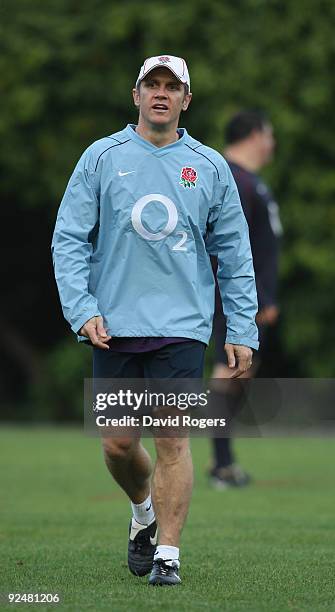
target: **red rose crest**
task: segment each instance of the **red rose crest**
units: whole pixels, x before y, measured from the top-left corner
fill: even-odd
[[[166,56],[162,56],[158,58],[161,63],[166,63],[170,62],[170,57]]]
[[[180,180],[180,184],[186,188],[196,187],[196,182],[198,177],[197,174],[196,170],[191,167],[183,167],[181,173]]]

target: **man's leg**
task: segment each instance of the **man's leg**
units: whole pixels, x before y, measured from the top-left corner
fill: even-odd
[[[159,532],[159,544],[155,552],[153,568],[149,580],[150,585],[175,585],[180,583],[179,572],[179,544],[181,532],[184,525],[189,508],[193,484],[193,470],[191,454],[188,438],[168,436],[164,429],[155,435],[156,456],[156,463],[152,483],[153,500]],[[155,379],[188,379],[202,379],[203,372],[205,344],[195,341],[188,341],[167,346],[159,350],[146,365],[147,377]],[[173,409],[167,411],[173,414]]]
[[[212,387],[217,395],[217,404],[222,406],[222,412],[229,420],[237,416],[243,399],[243,385],[239,386],[238,379],[251,379],[255,377],[260,365],[260,351],[253,354],[253,364],[251,368],[237,379],[229,381],[231,374],[227,364],[227,358],[224,348],[226,333],[226,325],[222,310],[220,305],[216,311],[214,318],[213,334],[215,341],[215,362],[212,374]],[[225,489],[231,486],[238,487],[247,485],[251,479],[249,475],[239,465],[235,463],[234,442],[233,438],[212,438],[213,464],[209,472],[210,480],[215,488]],[[259,337],[261,349],[264,344],[267,328],[263,325],[258,325]],[[219,302],[218,294],[216,294],[217,300]]]
[[[103,447],[105,462],[109,471],[115,480],[127,494],[131,501],[135,504],[140,504],[150,495],[150,479],[152,471],[152,466],[151,459],[148,453],[144,448],[138,438],[118,438],[109,437],[103,439]]]
[[[124,437],[103,437],[102,442],[105,460],[108,469],[116,481],[135,504],[140,503],[150,494],[150,478],[152,470],[151,458],[141,444],[139,437],[128,436],[126,432]],[[142,378],[143,370],[137,355],[110,350],[106,351],[94,348],[93,353],[93,377],[97,382],[97,389],[99,389],[99,380],[104,379]]]
[[[234,463],[234,459],[231,442],[231,438],[212,438],[213,448],[214,464],[213,469],[214,471],[231,465]]]
[[[159,545],[179,547],[180,535],[186,519],[190,503],[193,484],[193,469],[191,453],[188,438],[155,438],[157,458],[152,483],[152,490],[153,500],[159,531]]]
[[[249,379],[253,377],[256,367],[257,361],[255,357],[256,362],[253,367],[237,379],[231,380],[230,378],[231,374],[228,367],[225,363],[216,363],[214,366],[211,385],[212,389],[212,399],[220,411],[218,416],[223,416],[231,423],[238,415],[243,404],[244,394],[244,388],[241,379]],[[233,449],[233,439],[230,437],[212,438],[213,460],[213,465],[209,472],[210,482],[217,489],[224,490],[230,487],[242,487],[248,485],[251,479],[249,475],[239,465],[235,463],[235,455]]]
[[[130,498],[133,516],[130,522],[129,529],[128,556],[128,566],[131,572],[138,576],[144,576],[152,570],[153,559],[157,538],[157,528],[153,506],[151,501],[150,482],[152,467],[150,456],[141,444],[139,439],[129,438],[103,438],[103,446],[105,461],[108,469],[115,480]]]
[[[150,479],[152,471],[152,466],[150,457],[140,442],[139,437],[132,437],[126,433],[123,437],[103,437],[102,441],[105,460],[108,470],[116,481],[129,497],[133,516],[129,524],[128,565],[130,570],[133,574],[141,576],[151,572],[157,536],[157,529],[150,491]],[[143,368],[138,354],[116,352],[111,350],[94,349],[93,370],[95,380],[113,378],[143,378]]]

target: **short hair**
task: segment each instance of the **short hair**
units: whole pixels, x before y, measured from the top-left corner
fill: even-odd
[[[244,110],[233,116],[227,124],[225,130],[225,138],[226,144],[232,144],[244,140],[254,131],[262,131],[266,125],[270,123],[270,122],[267,116],[263,111],[257,110]]]

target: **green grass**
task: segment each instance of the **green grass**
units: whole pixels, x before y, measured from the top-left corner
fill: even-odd
[[[189,518],[183,534],[181,554],[183,585],[170,589],[148,587],[146,578],[139,579],[129,574],[126,564],[126,552],[129,505],[124,495],[111,480],[104,466],[98,440],[86,438],[78,429],[25,429],[5,428],[0,435],[2,515],[0,529],[0,592],[35,592],[60,593],[62,604],[57,606],[29,605],[30,610],[60,609],[75,612],[84,610],[147,611],[178,611],[201,610],[238,612],[335,611],[334,597],[335,503],[334,470],[335,449],[332,439],[260,439],[238,440],[237,445],[240,462],[255,476],[255,483],[245,490],[220,492],[208,488],[205,475],[209,459],[209,443],[204,438],[192,441],[196,481]],[[6,605],[1,609],[10,610],[13,606]]]

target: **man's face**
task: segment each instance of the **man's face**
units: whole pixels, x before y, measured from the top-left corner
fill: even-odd
[[[273,127],[269,124],[265,124],[262,130],[254,132],[254,143],[257,148],[259,158],[260,166],[266,165],[272,158],[275,146],[275,141],[273,133]]]
[[[174,124],[178,125],[179,116],[182,110],[186,110],[191,100],[192,94],[185,94],[185,89],[184,84],[177,79],[170,70],[163,68],[154,69],[141,81],[139,89],[133,89],[134,104],[140,109],[140,118],[153,127],[157,129],[166,129]]]

